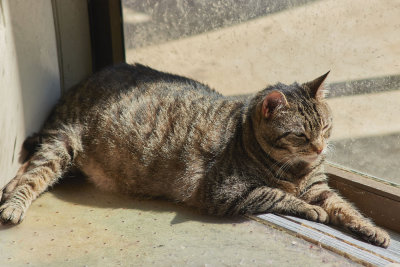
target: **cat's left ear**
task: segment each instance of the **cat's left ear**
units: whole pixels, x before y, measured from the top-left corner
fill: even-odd
[[[268,118],[281,108],[289,105],[287,100],[284,94],[279,91],[275,90],[266,95],[262,103],[262,113],[265,118]]]
[[[328,71],[328,72],[312,81],[303,84],[303,85],[310,90],[311,97],[312,97],[319,100],[323,99],[325,95],[324,92],[325,88],[324,87],[324,82],[330,71]]]

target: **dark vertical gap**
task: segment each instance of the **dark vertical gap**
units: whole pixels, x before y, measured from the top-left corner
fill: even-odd
[[[52,0],[51,3],[52,4],[53,16],[54,25],[56,38],[57,48],[58,63],[59,67],[60,83],[60,87],[61,91],[60,95],[63,95],[65,92],[65,81],[64,72],[63,53],[61,37],[59,21],[59,15],[58,11],[57,2],[56,0]]]
[[[125,58],[124,33],[123,24],[122,1],[117,1],[109,0],[110,6],[110,24],[112,37],[112,41],[113,57],[114,63],[118,63],[125,62]]]
[[[125,62],[125,55],[123,33],[122,8],[121,1],[113,0],[88,0],[88,10],[89,14],[91,38],[93,71],[97,71],[107,66],[122,62]]]
[[[11,163],[13,164],[14,163],[15,155],[16,146],[17,140],[17,136],[15,136],[13,150]]]

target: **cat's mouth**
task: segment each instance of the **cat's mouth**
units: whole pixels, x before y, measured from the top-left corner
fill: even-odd
[[[318,160],[320,155],[321,154],[315,153],[307,155],[303,155],[299,158],[303,161],[308,163],[312,163]]]

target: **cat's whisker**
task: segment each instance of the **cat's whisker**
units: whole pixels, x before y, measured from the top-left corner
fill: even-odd
[[[279,170],[287,161],[291,159],[292,156],[290,155],[288,156],[286,156],[280,159],[280,161],[278,161],[275,163],[271,165],[271,170],[274,171],[274,169],[280,165],[279,169],[278,167],[278,172]]]
[[[286,172],[292,165],[293,158],[289,156],[288,155],[287,159],[278,170],[276,173],[276,178],[279,180],[284,177],[281,176],[286,173]]]
[[[328,143],[326,149],[325,148],[325,152],[326,156],[328,154],[334,154],[335,152],[335,148],[334,144],[330,143]]]

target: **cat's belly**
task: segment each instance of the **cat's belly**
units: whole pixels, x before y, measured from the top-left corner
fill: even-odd
[[[89,179],[95,185],[102,190],[106,191],[117,192],[119,191],[119,189],[117,181],[105,173],[105,172],[100,164],[93,160],[89,160],[89,162],[83,165],[82,164],[81,170]]]
[[[203,174],[202,172],[191,166],[190,171],[174,172],[169,172],[161,168],[156,172],[146,172],[144,167],[136,165],[134,169],[142,169],[142,171],[128,174],[120,170],[113,170],[110,168],[104,168],[104,164],[100,163],[93,159],[88,159],[84,164],[80,164],[80,170],[88,177],[90,181],[100,189],[104,191],[129,194],[135,196],[158,197],[164,197],[175,201],[191,203],[196,196],[196,192]]]

